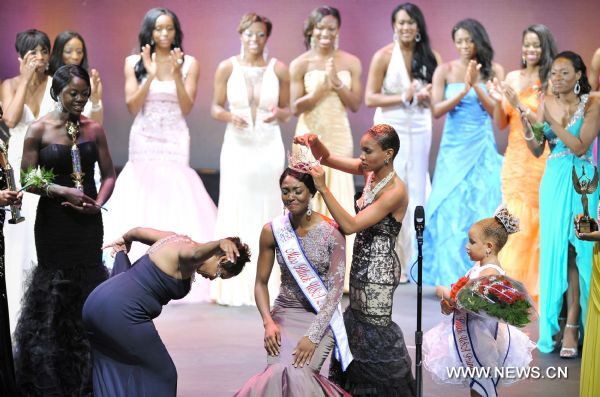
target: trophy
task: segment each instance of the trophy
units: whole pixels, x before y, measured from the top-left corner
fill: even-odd
[[[4,142],[0,141],[0,168],[3,169],[7,184],[7,188],[12,191],[16,191],[16,183],[14,177],[14,173],[13,169],[8,161],[7,147]],[[19,207],[15,205],[10,205],[11,219],[7,220],[11,224],[16,224],[21,222],[26,219],[22,216],[21,216]]]
[[[575,190],[578,193],[583,197],[581,198],[583,209],[583,215],[580,219],[576,221],[576,228],[579,233],[589,233],[598,230],[598,225],[596,221],[589,216],[587,195],[595,192],[598,186],[599,177],[598,173],[598,169],[594,166],[594,175],[592,179],[586,176],[584,167],[582,165],[582,173],[581,177],[578,177],[574,166],[573,164],[572,173],[572,177]]]

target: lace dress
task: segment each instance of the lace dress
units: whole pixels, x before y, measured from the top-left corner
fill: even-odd
[[[357,233],[354,245],[353,260],[350,272],[350,305],[343,314],[350,347],[354,360],[344,374],[339,362],[332,357],[330,372],[330,378],[343,387],[354,396],[370,396],[409,397],[414,395],[415,385],[411,370],[411,362],[400,327],[392,321],[393,294],[399,283],[401,269],[399,260],[395,250],[395,244],[402,225],[389,214],[377,224]]]
[[[281,285],[280,292],[276,299],[271,313],[274,321],[281,329],[281,346],[279,356],[267,356],[267,369],[248,380],[236,396],[286,396],[290,397],[317,396],[344,396],[348,394],[319,374],[321,367],[334,346],[334,340],[329,325],[330,320],[340,301],[342,295],[345,270],[345,239],[330,220],[324,220],[299,239],[302,249],[319,275],[328,291],[328,295],[320,311],[316,314],[287,267],[278,249],[276,249],[276,257],[281,269]],[[294,368],[292,352],[303,335],[318,345],[309,366]]]

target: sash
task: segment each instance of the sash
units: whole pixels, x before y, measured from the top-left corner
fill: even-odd
[[[453,320],[453,333],[455,349],[463,365],[468,368],[483,367],[473,347],[469,326],[469,315],[466,311],[454,311]],[[494,369],[489,367],[491,377],[487,378],[480,377],[476,378],[472,378],[469,387],[484,397],[498,397],[497,388],[499,381],[498,373],[493,373]],[[509,340],[507,350],[504,357],[502,366],[506,360],[510,346],[510,328],[507,326]],[[497,338],[498,327],[501,324],[497,324],[496,330],[494,338]]]
[[[288,216],[283,215],[274,219],[271,224],[273,233],[277,244],[287,267],[305,296],[313,308],[318,313],[326,298],[328,291],[313,266],[305,255],[299,242],[296,233],[292,227]],[[334,312],[330,321],[329,325],[333,333],[335,341],[335,348],[334,353],[336,358],[341,364],[344,372],[353,359],[349,346],[340,304]]]

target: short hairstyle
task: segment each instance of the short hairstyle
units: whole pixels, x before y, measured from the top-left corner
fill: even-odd
[[[587,94],[591,91],[591,87],[588,80],[587,75],[587,71],[586,66],[581,57],[577,53],[570,51],[563,51],[555,56],[553,60],[553,64],[557,59],[566,59],[570,61],[574,68],[576,72],[581,72],[581,76],[579,80],[580,92],[576,95],[580,96],[586,94]]]
[[[236,246],[239,252],[239,256],[237,258],[235,262],[228,261],[221,264],[221,267],[229,274],[233,276],[239,275],[243,269],[246,263],[250,261],[251,253],[248,245],[241,242],[239,237],[228,237],[227,239],[233,242]]]
[[[78,77],[86,81],[88,87],[90,87],[90,78],[88,72],[82,67],[78,65],[64,65],[59,68],[55,73],[52,80],[52,85],[50,91],[51,96],[54,101],[58,101],[58,97],[63,90],[71,81],[74,77]]]
[[[155,43],[153,43],[153,32],[155,28],[156,21],[160,16],[165,15],[171,17],[175,31],[175,37],[171,48],[179,48],[183,51],[182,43],[183,41],[183,34],[179,20],[175,13],[168,9],[159,7],[150,9],[144,16],[138,37],[140,49],[147,44],[151,46],[151,53],[155,53]],[[143,60],[141,58],[135,65],[134,70],[136,77],[139,83],[146,76],[147,72],[143,64]]]
[[[303,33],[305,38],[304,42],[307,49],[310,49],[311,39],[313,30],[315,27],[324,17],[329,15],[334,17],[338,23],[338,28],[341,27],[341,17],[340,13],[338,9],[330,6],[321,6],[316,8],[312,11],[307,19],[304,24],[304,29]]]
[[[304,184],[313,196],[317,192],[312,175],[306,173],[300,172],[290,168],[286,168],[281,175],[279,179],[279,184],[281,188],[283,181],[287,176],[291,176]]]
[[[255,13],[248,13],[243,15],[238,26],[238,33],[243,33],[247,29],[254,23],[261,23],[265,24],[267,37],[271,37],[270,36],[272,29],[272,23],[267,17],[259,15]]]
[[[50,51],[51,47],[50,40],[47,35],[43,32],[36,29],[30,29],[25,31],[17,33],[16,37],[15,46],[16,50],[19,54],[21,58],[25,56],[27,52],[35,49],[38,45]]]
[[[400,141],[395,129],[391,126],[387,124],[377,124],[368,129],[365,133],[369,135],[377,141],[380,146],[383,150],[393,149],[394,153],[393,154],[392,159],[394,159],[398,153],[400,145]]]
[[[468,32],[475,46],[477,62],[482,65],[481,68],[481,74],[486,81],[494,77],[493,73],[492,64],[494,53],[488,34],[483,25],[479,21],[469,18],[467,18],[458,22],[452,29],[452,38],[454,41],[455,34],[459,29],[463,29]]]
[[[48,72],[51,77],[54,74],[58,68],[64,65],[63,56],[64,47],[71,39],[76,38],[81,41],[83,48],[83,57],[80,64],[84,69],[88,70],[88,61],[86,45],[84,39],[79,33],[72,31],[63,31],[57,35],[54,41],[51,56],[50,54],[49,68]]]
[[[540,42],[542,51],[539,63],[539,74],[541,82],[544,88],[547,86],[547,82],[553,59],[557,52],[557,47],[552,34],[548,27],[542,24],[536,24],[528,26],[523,32],[522,39],[524,40],[526,33],[534,33],[538,38]],[[526,68],[526,63],[522,60],[521,64],[522,68]]]

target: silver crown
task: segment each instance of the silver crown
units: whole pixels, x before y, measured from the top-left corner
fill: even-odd
[[[288,150],[288,166],[289,168],[302,173],[310,173],[310,169],[320,164],[320,160],[314,160],[307,149],[301,148],[291,153]]]
[[[496,211],[494,215],[495,219],[496,219],[502,224],[506,231],[510,234],[518,232],[520,230],[519,225],[520,222],[518,218],[509,212],[507,208],[502,204]]]

